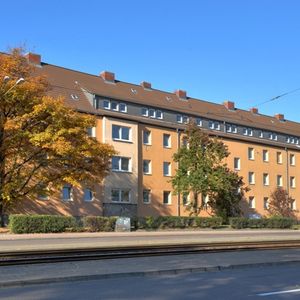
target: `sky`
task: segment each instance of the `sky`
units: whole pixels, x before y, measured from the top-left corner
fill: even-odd
[[[127,0],[72,0],[53,0],[49,1],[31,0],[1,1],[0,36],[0,51],[6,51],[12,47],[24,46],[26,50],[40,54],[44,62],[97,75],[104,70],[115,72],[117,80],[139,84],[142,80],[151,82],[153,88],[172,92],[177,89],[187,90],[187,96],[217,103],[230,100],[235,102],[236,107],[247,110],[252,107],[258,107],[260,113],[271,115],[283,113],[286,119],[300,122],[300,88],[300,56],[300,1],[296,0],[153,0],[149,1]],[[270,99],[293,90],[295,91],[272,101]]]

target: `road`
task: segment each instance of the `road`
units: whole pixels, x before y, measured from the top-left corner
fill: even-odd
[[[76,300],[77,299],[100,299],[111,300],[109,299],[135,300],[146,299],[144,300],[209,299],[219,300],[248,299],[300,299],[300,271],[299,266],[284,266],[254,267],[246,269],[217,271],[213,272],[170,275],[164,275],[148,277],[133,277],[106,279],[75,282],[66,282],[20,287],[2,288],[0,291],[0,299],[14,300],[19,299],[25,300],[68,299]]]

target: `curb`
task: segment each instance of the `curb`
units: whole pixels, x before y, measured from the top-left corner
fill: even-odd
[[[176,269],[165,270],[151,271],[131,272],[117,273],[105,274],[83,275],[64,277],[58,277],[39,279],[20,280],[4,282],[0,282],[0,288],[5,288],[21,286],[36,285],[55,283],[68,282],[85,281],[107,279],[115,278],[132,277],[151,277],[165,275],[173,275],[194,273],[213,272],[229,270],[252,268],[261,267],[268,267],[286,265],[291,265],[300,264],[300,259],[295,261],[282,261],[259,263],[251,263],[235,265],[229,265],[205,267],[188,268]]]

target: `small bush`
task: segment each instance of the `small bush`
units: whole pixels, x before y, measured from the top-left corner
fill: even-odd
[[[237,217],[238,218],[230,218],[230,223],[231,227],[235,229],[252,228],[279,228],[283,229],[286,228],[291,228],[295,224],[295,220],[291,218],[279,217],[266,218],[258,219],[253,219]]]
[[[83,217],[83,226],[87,228],[88,231],[93,232],[109,232],[114,231],[117,218],[118,217],[109,217],[93,216]]]
[[[19,234],[26,233],[53,233],[62,232],[69,228],[74,228],[78,226],[75,218],[68,216],[44,215],[9,215],[9,227],[11,232]]]

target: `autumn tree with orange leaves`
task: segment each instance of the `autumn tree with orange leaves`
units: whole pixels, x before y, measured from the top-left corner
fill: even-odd
[[[94,126],[96,119],[92,116],[79,113],[65,106],[62,98],[53,98],[46,94],[50,88],[45,77],[35,75],[34,67],[29,64],[22,54],[22,49],[13,49],[10,54],[0,54],[0,218],[8,207],[23,199],[30,197],[34,198],[39,194],[46,194],[66,183],[76,186],[86,183],[93,183],[101,181],[106,175],[109,169],[110,159],[115,152],[112,146],[100,143],[87,135],[87,129]]]

